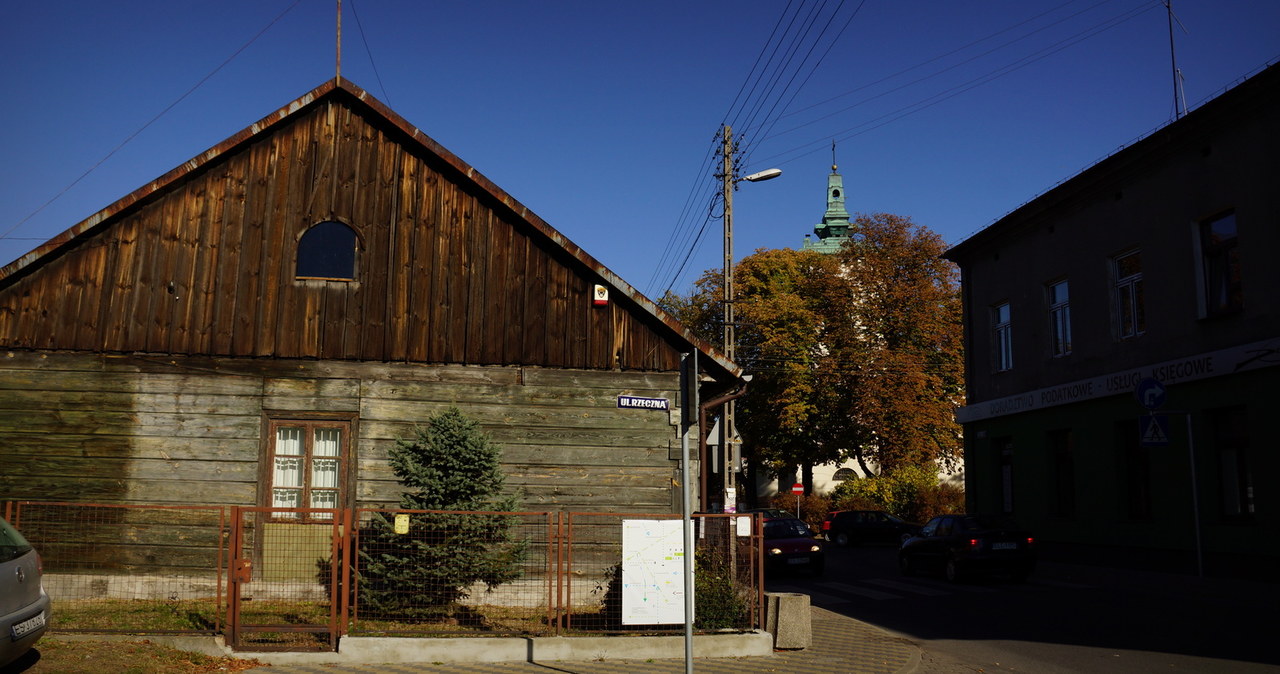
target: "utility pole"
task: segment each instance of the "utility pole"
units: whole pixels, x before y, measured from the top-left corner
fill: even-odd
[[[723,349],[726,359],[732,362],[735,358],[735,317],[734,306],[732,221],[733,215],[733,194],[736,183],[736,169],[733,158],[736,145],[729,124],[723,127],[722,168],[724,253],[723,282]],[[724,404],[721,426],[720,463],[722,470],[724,489],[723,511],[736,510],[736,493],[733,468],[730,464],[733,456],[732,446],[737,440],[735,421],[735,401],[731,400]]]
[[[739,181],[734,156],[737,149],[731,127],[727,124],[723,127],[721,176],[722,184],[724,241],[723,280],[723,353],[728,360],[734,361],[736,357],[734,270],[733,263],[733,194]],[[736,473],[739,469],[741,441],[736,427],[734,398],[724,404],[721,420],[721,442],[718,457],[712,461],[712,471],[721,473],[723,489],[723,509],[736,511],[737,496]],[[783,172],[775,167],[740,178],[751,183],[774,179]]]

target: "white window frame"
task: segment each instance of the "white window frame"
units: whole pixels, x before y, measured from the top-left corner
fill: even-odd
[[[340,508],[343,504],[347,470],[351,457],[351,423],[347,420],[328,418],[271,417],[267,424],[266,483],[265,503],[272,508]],[[300,517],[295,513],[276,513],[272,519],[291,521],[332,521],[329,513],[307,513]]]
[[[996,372],[1004,372],[1012,369],[1013,365],[1011,321],[1011,312],[1010,303],[1006,301],[997,304],[992,307],[993,339],[993,363]]]
[[[1195,232],[1199,263],[1197,271],[1201,282],[1199,302],[1202,318],[1235,314],[1244,307],[1239,284],[1240,264],[1239,224],[1233,211],[1227,211],[1197,222]],[[1235,232],[1228,242],[1212,242],[1207,235],[1214,225],[1227,219],[1231,219]],[[1221,295],[1216,300],[1214,295]]]
[[[1068,279],[1063,278],[1046,284],[1046,289],[1048,304],[1048,314],[1050,322],[1051,352],[1053,357],[1063,357],[1069,355],[1072,351],[1072,338],[1070,314],[1069,283]]]
[[[1141,249],[1132,249],[1111,257],[1111,270],[1113,279],[1115,322],[1116,335],[1121,341],[1145,335],[1145,304],[1143,274],[1141,260]],[[1137,259],[1136,271],[1125,272],[1123,262],[1131,258]]]

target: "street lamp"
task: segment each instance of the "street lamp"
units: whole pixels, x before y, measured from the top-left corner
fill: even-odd
[[[723,216],[724,238],[723,295],[724,300],[723,317],[723,350],[726,358],[732,362],[735,357],[735,335],[732,224],[733,214],[732,199],[736,184],[742,180],[757,182],[773,179],[781,175],[782,171],[777,168],[771,168],[737,179],[733,158],[735,147],[731,127],[726,124],[723,129],[722,164],[722,183],[724,210]],[[729,466],[734,453],[732,447],[739,443],[735,420],[735,400],[725,402],[721,428],[721,443],[720,447],[724,489],[722,506],[725,511],[736,510],[736,489],[734,473]]]

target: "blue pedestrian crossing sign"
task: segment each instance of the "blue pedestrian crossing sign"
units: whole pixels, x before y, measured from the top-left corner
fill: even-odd
[[[1168,415],[1148,415],[1140,418],[1140,445],[1144,447],[1161,447],[1170,445]]]

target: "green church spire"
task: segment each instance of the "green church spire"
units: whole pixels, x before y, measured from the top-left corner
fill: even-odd
[[[832,172],[828,177],[827,194],[827,207],[820,224],[814,225],[814,232],[819,239],[815,242],[807,234],[801,249],[809,249],[824,253],[833,253],[838,251],[849,237],[850,217],[845,205],[845,196],[842,177],[835,162],[835,146],[833,141],[832,148],[833,157]]]

